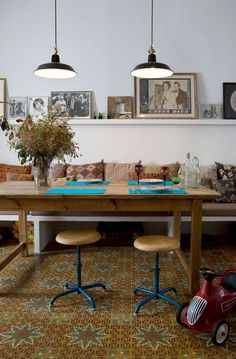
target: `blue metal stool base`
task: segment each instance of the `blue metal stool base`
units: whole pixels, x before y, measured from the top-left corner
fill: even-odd
[[[134,289],[134,295],[138,292],[143,292],[141,293],[149,294],[149,297],[145,298],[141,302],[137,304],[134,311],[134,315],[137,315],[141,307],[145,304],[152,300],[161,298],[162,299],[167,301],[168,302],[173,304],[179,308],[180,307],[180,303],[179,303],[173,299],[166,296],[163,294],[172,291],[176,294],[177,292],[175,288],[173,287],[169,287],[162,290],[159,290],[159,274],[160,270],[158,266],[159,256],[157,252],[155,258],[154,280],[154,286],[155,290],[151,290],[144,288],[138,287]]]
[[[50,302],[50,306],[52,306],[57,299],[59,298],[70,294],[76,292],[83,295],[88,301],[91,305],[93,309],[97,309],[95,303],[85,290],[87,289],[99,287],[104,289],[105,290],[106,290],[106,286],[104,284],[100,283],[89,284],[87,285],[81,286],[81,269],[80,252],[80,248],[81,247],[77,246],[77,265],[76,263],[77,271],[77,284],[75,284],[69,281],[66,282],[65,285],[66,290],[58,294],[52,298]]]

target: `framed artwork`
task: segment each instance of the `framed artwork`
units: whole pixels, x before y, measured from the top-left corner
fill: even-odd
[[[22,119],[26,117],[27,115],[27,97],[9,97],[9,117],[12,119]]]
[[[92,91],[71,91],[61,92],[55,91],[51,93],[51,102],[52,108],[56,110],[60,114],[65,113],[68,117],[72,118],[84,118],[91,119],[92,103]]]
[[[224,119],[236,119],[236,83],[223,83],[223,111]]]
[[[127,96],[122,96],[110,97],[111,96],[107,97],[107,113],[109,114],[109,118],[113,119],[124,118],[122,119],[128,118],[132,118],[132,117],[133,97]]]
[[[6,114],[6,79],[4,78],[0,78],[0,118],[4,118]]]
[[[28,102],[29,114],[34,121],[41,119],[47,115],[48,111],[48,97],[44,97],[38,96],[36,97],[30,97],[28,98]]]
[[[196,82],[196,74],[192,73],[178,73],[168,78],[158,79],[147,79],[135,78],[135,110],[137,118],[167,118],[172,119],[197,118],[197,105]]]
[[[222,105],[218,104],[202,104],[201,103],[200,108],[199,118],[204,119],[221,119],[222,117]]]

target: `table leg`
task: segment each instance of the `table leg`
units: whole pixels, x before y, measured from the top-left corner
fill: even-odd
[[[174,237],[178,239],[180,242],[181,234],[181,212],[174,212]]]
[[[23,253],[24,256],[28,256],[28,242],[27,225],[27,213],[25,210],[21,210],[20,212],[19,210],[19,238],[20,242],[25,244],[25,247]]]
[[[200,275],[198,270],[200,265],[201,257],[201,242],[202,228],[201,230],[202,224],[202,200],[193,200],[192,208],[191,231],[190,257],[190,286],[191,294],[194,296],[199,289],[200,285]]]

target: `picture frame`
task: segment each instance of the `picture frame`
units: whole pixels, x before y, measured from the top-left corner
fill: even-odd
[[[0,78],[0,118],[5,118],[6,114],[6,79],[4,78]]]
[[[109,116],[110,119],[125,119],[132,118],[133,108],[133,97],[131,96],[108,96],[107,99],[107,112]]]
[[[9,97],[8,101],[9,103],[9,115],[10,119],[23,119],[28,115],[27,108],[27,97]]]
[[[236,83],[230,82],[226,82],[228,83],[223,83],[223,118],[226,119],[236,119]]]
[[[196,119],[198,114],[197,108],[196,73],[176,73],[170,77],[158,79],[149,79],[135,78],[135,112],[137,118],[174,119]]]
[[[221,119],[222,117],[222,105],[220,104],[201,104],[200,107],[199,114],[199,118],[204,119]]]
[[[34,122],[35,121],[36,121],[43,118],[44,117],[48,114],[48,97],[42,96],[32,96],[28,98],[28,102],[29,114]]]
[[[92,91],[52,91],[51,94],[51,102],[52,108],[56,110],[60,114],[64,113],[71,119],[78,118],[87,119],[91,119],[92,107]]]

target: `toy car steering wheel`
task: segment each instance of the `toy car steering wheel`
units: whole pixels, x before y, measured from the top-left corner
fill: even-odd
[[[204,279],[208,281],[212,281],[215,277],[217,277],[221,276],[221,273],[215,271],[210,268],[199,268],[199,272],[203,275]]]

